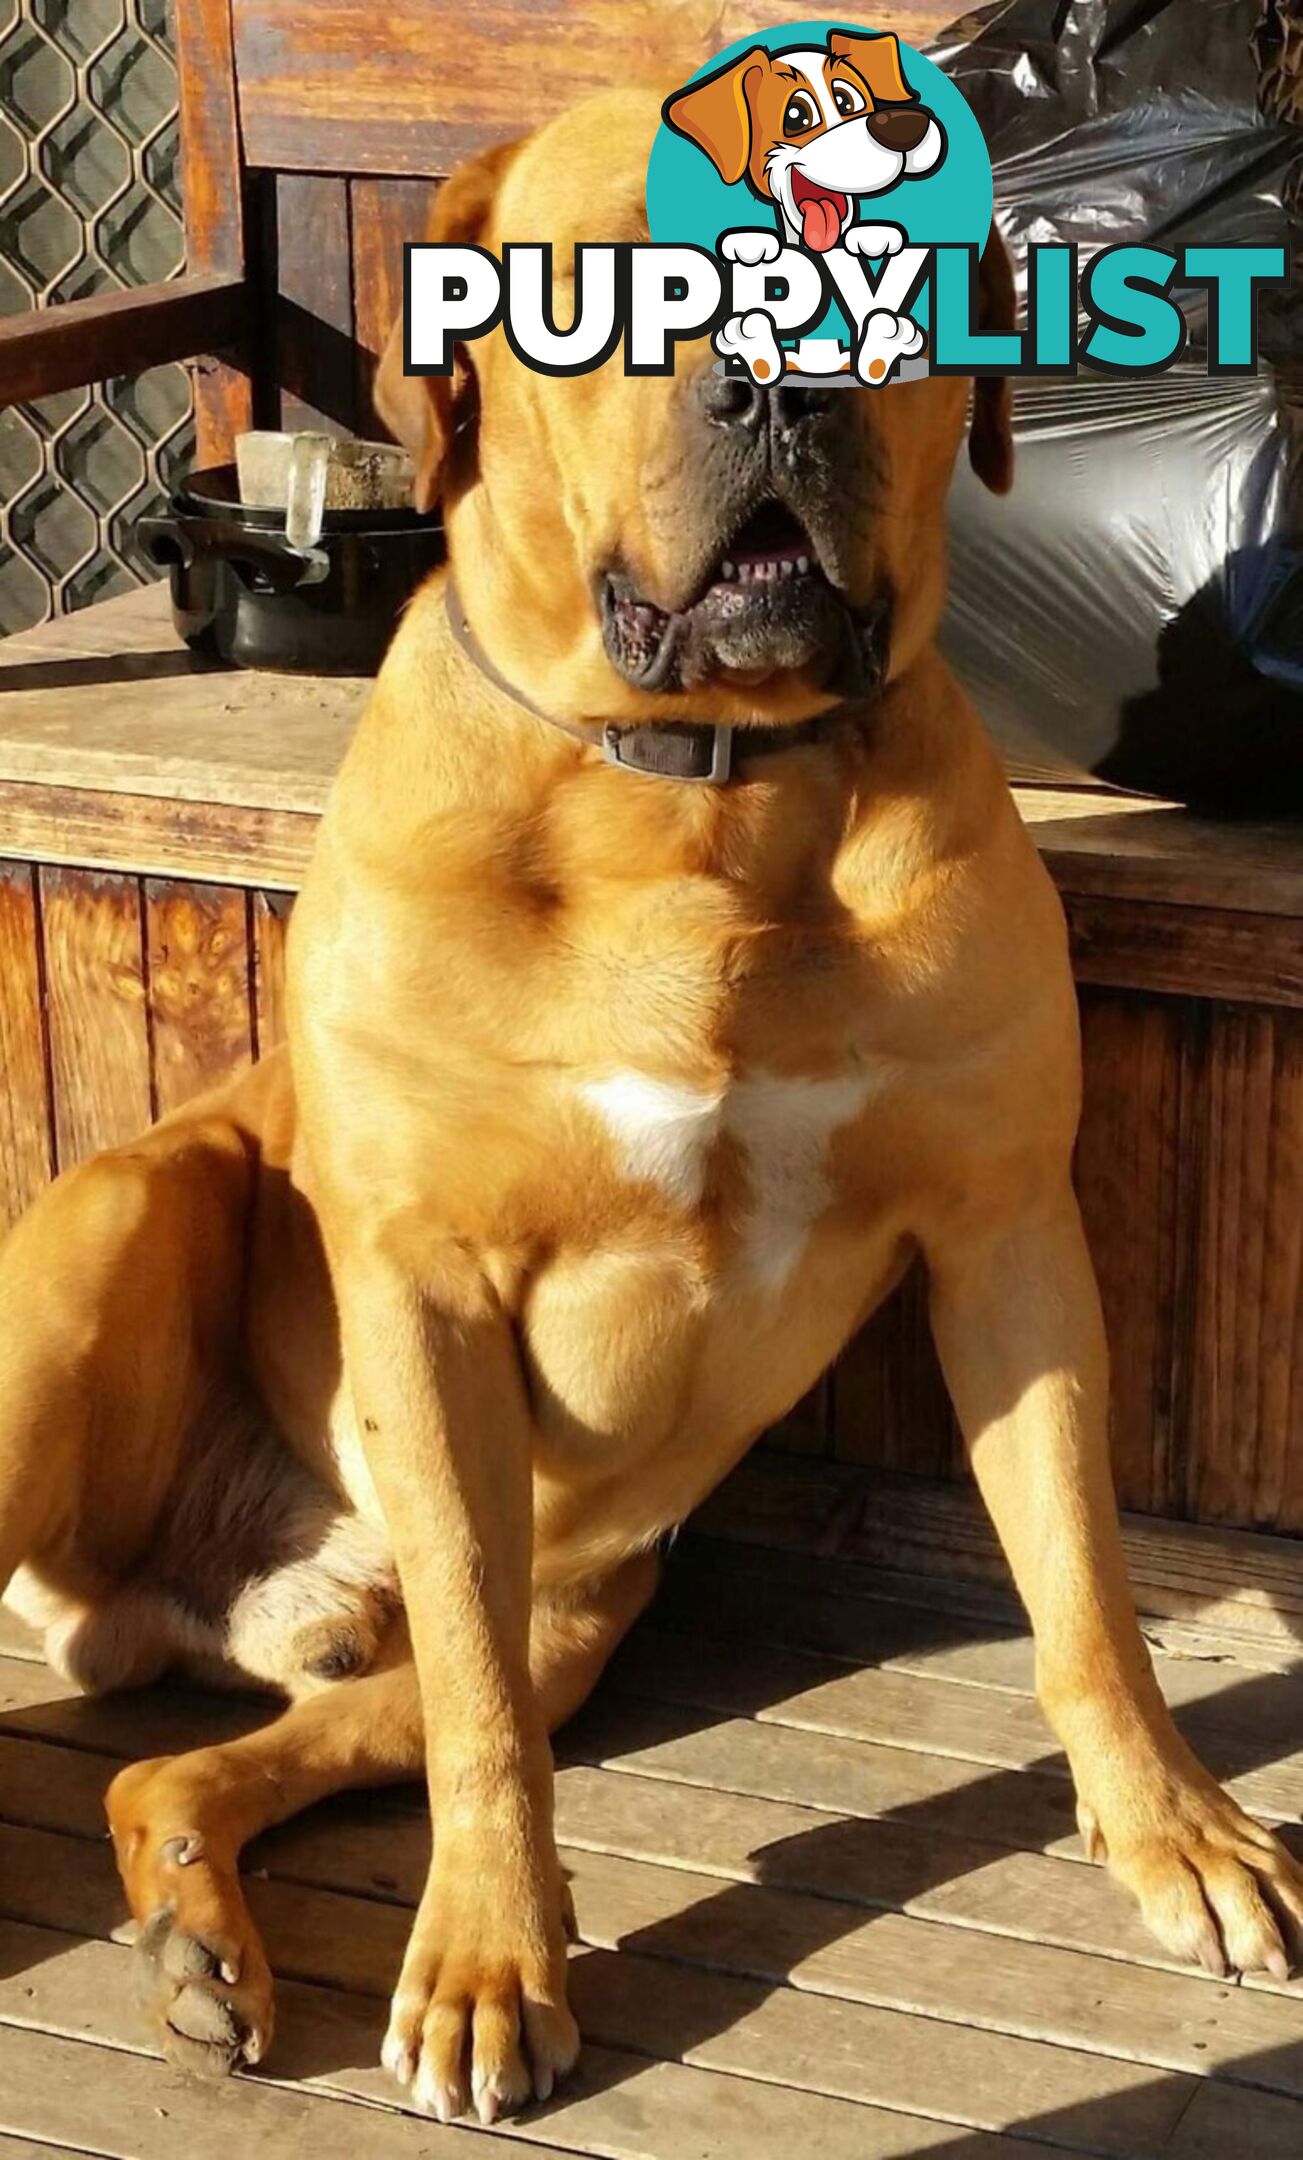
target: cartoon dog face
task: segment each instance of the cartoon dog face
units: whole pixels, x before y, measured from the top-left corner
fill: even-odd
[[[946,151],[943,129],[903,79],[898,38],[888,32],[873,37],[832,30],[826,50],[799,47],[773,54],[761,47],[673,95],[664,106],[665,122],[704,151],[728,185],[745,179],[755,196],[778,206],[788,238],[820,253],[834,246],[855,218],[855,197],[883,193],[903,178],[922,176],[938,167]]]

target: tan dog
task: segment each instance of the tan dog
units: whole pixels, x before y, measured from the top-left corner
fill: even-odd
[[[1084,1827],[1171,1950],[1215,1966],[1284,1968],[1283,1932],[1303,1919],[1300,1873],[1199,1767],[1169,1722],[1131,1612],[1108,1477],[1105,1344],[1069,1172],[1078,1101],[1077,1027],[1061,912],[984,735],[933,648],[944,583],[943,498],[965,423],[966,385],[929,379],[874,393],[759,390],[714,376],[702,347],[669,379],[532,375],[494,334],[449,382],[384,373],[380,394],[446,511],[452,564],[482,663],[453,635],[438,579],[411,606],[333,794],[290,939],[290,1051],[58,1182],[16,1230],[0,1262],[0,1575],[43,1604],[59,1657],[99,1686],[176,1661],[262,1674],[299,1698],[250,1739],[126,1770],[109,1791],[110,1819],[163,2045],[202,2067],[258,2059],[271,2036],[271,1981],[237,1878],[243,1842],[328,1791],[427,1773],[436,1830],[433,1863],[395,1995],[385,2060],[428,2110],[488,2118],[549,2088],[574,2058],[547,1732],[577,1706],[653,1587],[656,1543],[821,1371],[918,1252],[930,1271],[935,1334],[978,1475],[1036,1629],[1040,1695],[1072,1762]],[[626,92],[467,168],[442,192],[437,235],[483,243],[639,239],[655,101]],[[683,719],[735,724],[736,777],[725,787],[614,770],[596,744]],[[986,388],[977,396],[971,453],[994,483],[1009,477],[1003,404]],[[654,733],[649,754],[678,761],[698,738]],[[997,317],[1008,280],[993,252],[987,291]],[[394,1568],[411,1630],[389,1625]],[[594,736],[592,743],[546,724],[521,699]],[[225,1552],[239,1484],[242,1554]]]
[[[872,36],[833,30],[824,50],[797,45],[773,53],[760,46],[675,94],[665,105],[666,121],[704,151],[728,185],[745,179],[752,193],[779,208],[785,238],[823,253],[844,239],[854,219],[856,197],[882,194],[901,181],[935,172],[945,153],[945,138],[938,122],[919,102],[903,75],[898,38],[890,32]]]

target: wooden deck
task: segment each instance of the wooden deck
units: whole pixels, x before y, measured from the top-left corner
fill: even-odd
[[[559,1747],[558,1823],[581,1926],[572,1983],[587,2042],[579,2073],[559,2101],[495,2133],[405,2116],[376,2062],[386,2005],[427,1850],[422,1805],[413,1791],[327,1806],[265,1840],[249,1854],[250,1894],[281,1980],[279,2036],[267,2071],[213,2090],[150,2060],[131,1999],[128,1952],[109,1940],[122,1912],[98,1797],[119,1760],[215,1737],[259,1713],[248,1705],[160,1690],[97,1705],[76,1700],[6,1622],[0,1681],[0,2160],[82,2151],[133,2160],[449,2156],[497,2144],[635,2160],[905,2160],[1047,2160],[1052,2152],[1221,2160],[1296,2160],[1303,2147],[1303,1985],[1228,1984],[1168,1965],[1101,1870],[1082,1862],[1065,1773],[1031,1698],[1031,1652],[967,1496],[864,1480],[776,1459],[745,1468],[674,1552],[661,1600]],[[1156,1525],[1132,1528],[1132,1557],[1165,1688],[1198,1745],[1263,1817],[1296,1823],[1303,1808],[1303,1547]]]

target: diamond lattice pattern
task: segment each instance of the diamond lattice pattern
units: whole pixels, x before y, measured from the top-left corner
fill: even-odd
[[[166,278],[183,267],[184,247],[179,210],[176,77],[165,0],[0,0],[0,316]],[[190,385],[183,367],[169,366],[0,411],[0,635],[90,603],[151,574],[133,543],[134,522],[164,494],[192,449]]]

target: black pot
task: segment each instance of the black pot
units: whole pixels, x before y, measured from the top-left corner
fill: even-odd
[[[370,675],[377,671],[403,605],[424,577],[445,558],[441,520],[409,509],[326,511],[321,537],[313,548],[298,549],[285,538],[283,511],[242,505],[234,465],[190,474],[163,515],[141,518],[136,531],[150,560],[170,570],[173,621],[179,634],[194,651],[243,667],[320,674]]]

